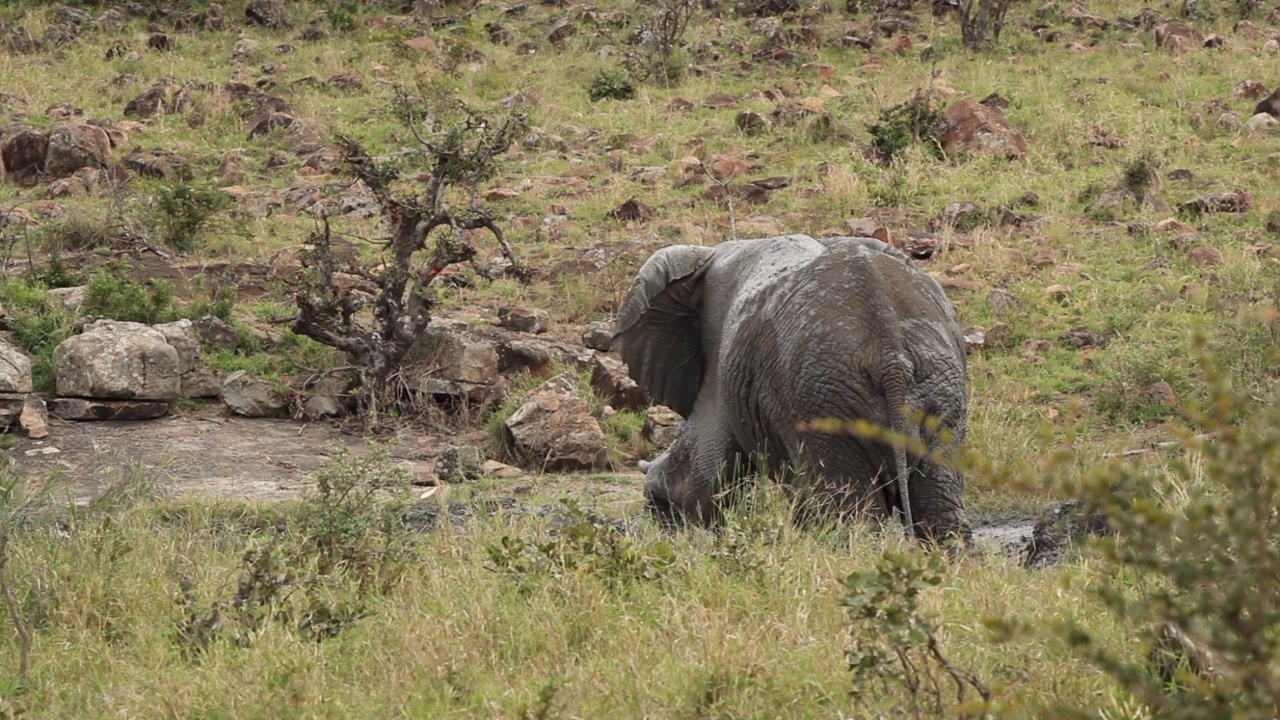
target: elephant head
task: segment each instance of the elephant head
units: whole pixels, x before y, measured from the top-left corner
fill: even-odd
[[[869,237],[815,240],[804,234],[727,242],[714,247],[679,245],[657,250],[640,269],[619,313],[614,341],[635,380],[656,402],[669,406],[686,419],[671,447],[646,467],[645,496],[651,508],[703,523],[715,522],[718,495],[757,458],[767,458],[763,471],[803,466],[800,481],[816,488],[825,505],[841,512],[868,510],[883,517],[897,516],[918,536],[959,532],[965,527],[960,473],[879,439],[814,429],[813,419],[859,420],[935,447],[942,435],[910,419],[912,408],[934,417],[954,440],[962,440],[967,418],[964,346],[954,309],[938,284],[903,253]]]

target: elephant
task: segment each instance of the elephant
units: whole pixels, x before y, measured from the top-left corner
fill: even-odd
[[[618,312],[612,340],[633,379],[657,403],[668,406],[684,419],[672,444],[657,459],[643,465],[645,507],[661,516],[711,527],[722,518],[723,497],[754,472],[785,473],[817,516],[899,518],[910,536],[926,539],[969,536],[963,500],[964,473],[939,458],[966,437],[967,421],[966,349],[957,313],[941,286],[906,254],[876,239],[856,237],[815,239],[805,234],[725,241],[715,246],[673,245],[655,251],[639,270]],[[865,421],[896,435],[843,432],[811,421],[824,418]]]

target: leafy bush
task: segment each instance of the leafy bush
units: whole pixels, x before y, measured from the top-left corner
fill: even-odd
[[[118,320],[152,324],[172,319],[174,315],[172,286],[162,280],[154,280],[149,287],[131,278],[122,267],[110,263],[102,266],[90,277],[81,311],[84,315]]]
[[[229,207],[231,203],[231,197],[219,188],[209,185],[192,182],[172,186],[164,185],[160,187],[155,201],[153,223],[165,244],[180,252],[190,252],[200,246],[202,231],[215,216]]]
[[[268,623],[274,623],[317,643],[336,636],[351,624],[373,613],[372,599],[390,592],[403,577],[417,548],[418,533],[404,521],[412,475],[393,460],[385,446],[374,445],[366,455],[356,458],[344,445],[336,448],[332,460],[313,474],[317,486],[267,534],[251,540],[242,558],[239,581],[232,596],[201,603],[191,579],[183,579],[179,601],[184,616],[177,622],[176,642],[187,657],[197,658],[216,638],[224,636],[236,646],[249,647]]]
[[[931,157],[942,159],[939,131],[942,113],[927,93],[917,92],[909,100],[880,112],[876,122],[870,125],[871,144],[887,164],[914,144],[919,143]]]
[[[580,573],[597,577],[613,586],[660,579],[675,563],[675,549],[666,541],[643,542],[631,539],[615,526],[588,514],[573,499],[563,499],[562,503],[570,518],[550,538],[531,540],[508,534],[486,545],[485,549],[492,568],[516,579],[522,591],[531,590],[533,579],[546,576],[559,577]]]
[[[907,691],[915,718],[920,716],[922,702],[934,708],[935,716],[943,716],[944,686],[954,686],[956,708],[960,717],[967,717],[969,712],[984,710],[992,697],[985,685],[970,673],[951,664],[943,653],[936,634],[941,628],[934,618],[920,610],[920,593],[941,583],[943,566],[941,555],[933,554],[926,558],[916,553],[886,552],[877,562],[875,568],[855,571],[842,580],[846,592],[843,601],[857,629],[865,628],[871,632],[855,634],[855,648],[846,653],[854,684],[850,695],[865,706],[872,690],[884,683],[897,683]],[[980,700],[970,701],[967,696],[970,690],[976,691]],[[878,711],[891,708],[865,708],[880,716]]]
[[[588,88],[588,94],[592,102],[597,102],[604,99],[629,100],[635,98],[635,87],[626,73],[614,70],[602,69],[595,75]]]

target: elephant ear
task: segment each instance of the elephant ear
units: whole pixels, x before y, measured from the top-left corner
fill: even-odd
[[[632,378],[655,400],[687,418],[691,412],[701,387],[706,362],[702,345],[701,319],[704,291],[704,277],[713,255],[712,248],[689,245],[675,245],[656,251],[639,271],[620,310],[612,343],[613,348],[619,350]]]

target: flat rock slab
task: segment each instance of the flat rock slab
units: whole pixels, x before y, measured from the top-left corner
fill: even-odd
[[[345,445],[356,456],[364,455],[372,445],[357,432],[348,434],[335,422],[303,422],[286,419],[252,419],[229,416],[224,407],[211,404],[205,407],[173,409],[167,417],[146,422],[106,421],[90,422],[68,421],[49,417],[47,438],[35,439],[13,433],[12,470],[30,483],[43,481],[56,471],[73,499],[82,503],[101,493],[108,483],[140,465],[164,495],[203,497],[255,502],[293,499],[314,488],[312,472],[330,462],[338,445]],[[633,470],[589,475],[529,475],[495,462],[488,466],[489,476],[500,483],[482,494],[531,500],[537,495],[554,504],[562,497],[576,497],[584,507],[611,507],[634,513],[640,506],[641,476]],[[486,440],[484,429],[469,434],[400,432],[399,441],[388,446],[392,458],[418,476],[434,476],[436,459],[447,449],[460,443],[481,448]],[[12,404],[19,413],[25,396],[17,396]],[[449,494],[449,487],[438,488],[437,500]]]
[[[222,409],[190,411],[150,422],[101,421],[80,422],[49,418],[49,436],[42,440],[18,438],[13,449],[14,469],[24,477],[38,480],[57,470],[68,482],[72,496],[83,502],[96,494],[129,463],[140,463],[147,468],[164,492],[250,500],[275,500],[296,497],[311,484],[310,472],[330,461],[335,441],[345,443],[355,454],[363,454],[370,446],[360,437],[343,434],[333,424],[226,417]],[[447,441],[457,442],[456,438],[408,435],[390,449],[393,457],[415,468],[427,465]]]
[[[55,398],[48,403],[49,413],[62,420],[75,421],[131,421],[152,420],[162,417],[168,413],[170,406],[169,402],[138,400],[101,400],[78,398]]]

